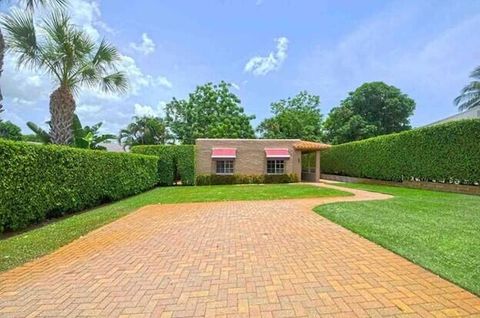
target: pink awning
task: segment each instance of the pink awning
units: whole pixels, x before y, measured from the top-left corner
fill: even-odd
[[[266,157],[269,158],[290,158],[290,156],[289,152],[287,148],[265,148]]]
[[[212,151],[212,158],[236,158],[236,148],[213,148]]]

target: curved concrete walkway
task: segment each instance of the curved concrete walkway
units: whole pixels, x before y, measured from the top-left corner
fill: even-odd
[[[480,316],[480,299],[397,255],[333,223],[311,211],[314,206],[328,202],[386,199],[385,195],[321,184],[355,193],[352,197],[293,200],[202,203],[148,206],[97,230],[49,255],[0,275],[0,317],[55,317],[72,316],[114,317],[118,316],[155,317],[229,316],[234,317],[312,317],[316,316],[369,317],[399,316],[410,317]]]

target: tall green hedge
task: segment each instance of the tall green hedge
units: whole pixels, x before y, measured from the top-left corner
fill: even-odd
[[[172,185],[175,181],[180,180],[183,185],[195,185],[195,150],[194,145],[142,145],[132,147],[131,151],[134,153],[150,155],[154,155],[159,158],[158,171],[161,185]]]
[[[321,163],[322,172],[325,173],[394,181],[413,180],[444,182],[459,182],[463,184],[478,184],[480,180],[480,119],[457,121],[413,130],[334,146],[328,150],[322,152]]]
[[[103,202],[120,199],[144,191],[153,187],[157,184],[158,178],[156,174],[157,164],[157,158],[148,156],[78,149],[49,145],[35,145],[19,142],[0,140],[0,232],[7,230],[16,230],[51,217],[58,216],[91,207]]]

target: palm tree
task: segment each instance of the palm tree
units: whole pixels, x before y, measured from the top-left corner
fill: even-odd
[[[74,136],[71,145],[78,148],[102,150],[106,148],[100,145],[100,144],[116,138],[116,136],[112,134],[100,134],[99,131],[103,123],[101,122],[97,123],[92,126],[82,126],[81,122],[78,116],[74,113],[73,128]],[[27,122],[27,126],[34,132],[38,140],[45,144],[52,143],[52,139],[50,134],[39,126],[32,122]],[[51,127],[51,124],[48,120],[47,124]]]
[[[146,116],[140,117],[136,116],[132,118],[134,121],[127,126],[127,128],[121,130],[118,139],[119,143],[123,144],[124,148],[137,145],[166,144],[171,138],[170,134],[169,134],[165,123],[163,119],[158,117],[150,117]]]
[[[7,32],[6,42],[9,50],[18,55],[18,66],[40,69],[51,75],[58,88],[50,95],[51,133],[52,143],[59,144],[69,144],[73,137],[73,121],[76,105],[74,96],[81,87],[100,88],[106,92],[125,92],[128,85],[124,73],[116,71],[116,66],[121,58],[116,48],[103,40],[98,46],[89,38],[87,34],[72,24],[68,15],[61,11],[55,11],[43,20],[40,27],[36,27],[31,13],[16,11],[10,15],[3,18],[1,23]]]
[[[24,5],[28,10],[32,11],[38,7],[41,6],[45,7],[50,6],[64,7],[67,4],[67,0],[22,0],[18,2]],[[4,57],[5,49],[5,43],[3,35],[0,28],[0,79],[3,72]],[[0,106],[2,106],[3,97],[2,95],[1,86],[0,88]],[[3,0],[0,0],[0,4],[7,1]]]
[[[455,98],[454,102],[460,111],[462,111],[470,109],[480,105],[480,65],[471,73],[470,77],[475,80],[471,82],[461,90],[461,94],[456,98]]]

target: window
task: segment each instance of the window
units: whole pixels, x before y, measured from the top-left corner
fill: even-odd
[[[219,174],[233,174],[234,172],[234,161],[232,160],[217,160],[216,163],[216,173]]]
[[[267,174],[284,174],[285,169],[285,160],[267,160]]]

